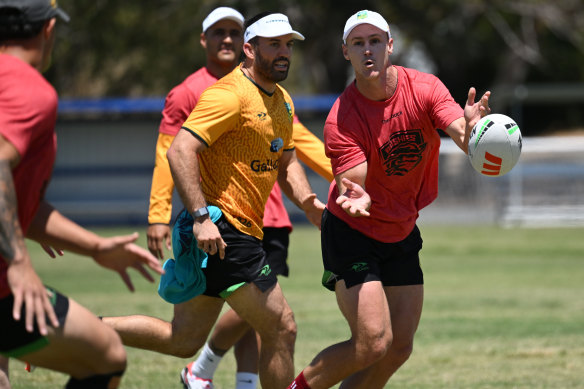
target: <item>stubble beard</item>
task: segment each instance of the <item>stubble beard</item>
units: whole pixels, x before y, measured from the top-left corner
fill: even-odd
[[[259,48],[256,52],[256,68],[258,73],[264,78],[272,82],[276,83],[285,80],[287,77],[290,66],[290,61],[286,58],[277,58],[271,62],[261,55]],[[279,71],[275,69],[275,62],[279,61],[281,60],[285,60],[288,62],[288,66],[285,71]]]

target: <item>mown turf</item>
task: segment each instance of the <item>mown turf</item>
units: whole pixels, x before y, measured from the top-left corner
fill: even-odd
[[[421,226],[424,245],[421,256],[425,277],[425,305],[413,355],[391,380],[390,388],[584,388],[584,229],[507,229],[467,226],[461,227]],[[321,265],[318,231],[308,226],[297,226],[292,235],[290,253],[291,278],[281,280],[284,292],[295,313],[298,329],[295,360],[297,373],[324,347],[347,338],[348,329],[337,308],[334,294],[320,287]],[[100,315],[116,315],[140,313],[171,319],[172,307],[158,298],[155,285],[140,281],[137,272],[132,274],[138,291],[130,294],[116,275],[95,266],[91,260],[68,254],[63,258],[51,260],[35,245],[30,245],[39,272],[47,284],[54,286]],[[188,360],[128,348],[129,367],[123,381],[123,388],[179,388],[178,373]],[[66,382],[66,376],[39,368],[31,374],[25,372],[22,363],[14,360],[11,364],[12,388],[59,388]],[[215,377],[215,388],[222,389],[234,388],[234,357],[228,352]],[[99,230],[104,234],[114,234],[130,230]],[[141,244],[146,245],[142,233]]]

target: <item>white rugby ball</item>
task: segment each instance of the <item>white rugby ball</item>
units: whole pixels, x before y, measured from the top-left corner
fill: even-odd
[[[522,137],[519,127],[513,119],[503,114],[490,114],[479,120],[473,128],[470,135],[468,146],[468,154],[472,165],[475,170],[484,175],[496,177],[501,176],[507,173],[515,166],[519,159],[522,147]]]

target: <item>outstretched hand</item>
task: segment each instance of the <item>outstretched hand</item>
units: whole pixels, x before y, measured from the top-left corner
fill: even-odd
[[[466,122],[467,128],[472,129],[477,122],[483,117],[491,113],[491,110],[489,106],[489,99],[491,92],[489,91],[485,92],[485,93],[478,102],[475,103],[476,91],[474,87],[472,87],[469,89],[467,101],[464,110],[464,117]]]
[[[151,282],[155,281],[145,267],[145,265],[158,274],[163,274],[164,272],[158,260],[148,251],[134,244],[138,237],[138,232],[129,235],[104,238],[98,247],[97,252],[93,257],[96,262],[103,267],[114,271],[118,273],[130,291],[134,291],[134,287],[126,270],[131,267],[137,270],[145,278]]]
[[[338,196],[336,203],[351,216],[355,217],[366,216],[370,216],[369,210],[371,206],[371,199],[368,193],[364,189],[364,188],[346,178],[342,178],[342,183],[346,189],[344,193]]]

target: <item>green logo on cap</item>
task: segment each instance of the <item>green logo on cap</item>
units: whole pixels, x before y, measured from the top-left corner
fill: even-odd
[[[361,11],[357,13],[357,19],[363,19],[367,18],[368,14],[367,11]]]

